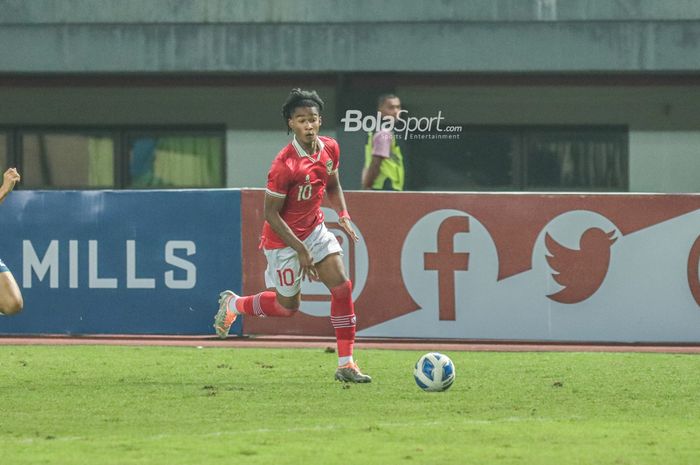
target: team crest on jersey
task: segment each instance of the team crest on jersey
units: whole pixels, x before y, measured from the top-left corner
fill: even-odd
[[[310,176],[308,173],[305,178],[305,183],[309,183],[310,181]]]
[[[333,164],[332,160],[327,160],[326,163],[326,167],[328,175],[332,174],[333,170]]]

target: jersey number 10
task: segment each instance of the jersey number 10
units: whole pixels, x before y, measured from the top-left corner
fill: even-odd
[[[297,199],[299,201],[303,200],[307,200],[311,197],[312,189],[312,185],[310,184],[306,184],[302,185],[298,186],[299,189]]]

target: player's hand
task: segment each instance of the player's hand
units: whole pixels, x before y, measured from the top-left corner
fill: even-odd
[[[338,221],[340,225],[345,231],[355,242],[359,242],[359,238],[353,227],[349,218],[345,217],[340,217]]]
[[[15,168],[10,168],[5,171],[3,178],[3,185],[7,190],[8,192],[12,190],[17,182],[19,182],[21,178],[19,174]]]
[[[298,252],[298,258],[300,266],[301,275],[301,279],[304,280],[307,276],[314,281],[319,279],[317,271],[313,263],[313,259],[308,249],[304,247],[302,251]]]

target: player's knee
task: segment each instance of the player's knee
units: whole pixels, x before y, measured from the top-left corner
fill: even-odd
[[[277,315],[283,317],[290,317],[294,315],[298,311],[300,307],[300,299],[285,299],[281,301],[276,299],[275,306],[277,311]]]
[[[352,281],[348,279],[341,284],[330,289],[332,297],[340,300],[351,299],[352,293]]]
[[[3,301],[0,307],[0,312],[7,316],[14,315],[20,313],[23,309],[23,300],[21,296],[14,296],[10,298]]]

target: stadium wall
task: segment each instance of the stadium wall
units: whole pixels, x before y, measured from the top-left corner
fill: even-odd
[[[325,208],[327,226],[339,237],[354,290],[359,336],[496,340],[674,343],[700,342],[700,195],[391,193],[350,191],[345,195],[361,240],[353,244],[338,225],[334,211]],[[165,191],[17,191],[6,199],[0,219],[0,252],[22,288],[26,311],[13,318],[0,318],[0,334],[141,334],[210,335],[219,290],[228,288],[248,294],[264,289],[265,258],[258,248],[264,191],[260,189]],[[319,282],[304,282],[302,312],[291,319],[245,319],[232,333],[331,336],[328,291]]]
[[[262,0],[250,3],[219,0],[102,0],[96,10],[90,0],[34,1],[0,0],[0,71],[12,73],[127,73],[234,72],[253,73],[276,72],[469,72],[647,72],[696,71],[700,65],[696,36],[700,33],[700,4],[691,0],[661,1],[647,0],[444,0],[436,3],[417,0],[387,0],[378,10],[374,1]]]
[[[606,342],[700,342],[700,195],[685,195],[390,193],[378,192],[349,192],[346,196],[353,221],[362,239],[354,245],[338,225],[333,210],[325,210],[327,226],[341,239],[346,266],[353,281],[359,336],[380,337]],[[319,282],[303,282],[302,314],[292,319],[245,319],[244,332],[254,334],[333,335],[328,321],[329,293]],[[264,256],[255,248],[262,217],[263,190],[245,190],[242,197],[243,251],[243,292],[256,292],[263,288]]]
[[[0,319],[0,333],[19,334],[210,334],[219,291],[228,288],[239,289],[241,273],[240,225],[240,192],[235,190],[181,191],[16,191],[5,200],[0,217],[0,252],[22,289],[26,309],[19,315]],[[240,323],[232,331],[240,334]]]

